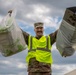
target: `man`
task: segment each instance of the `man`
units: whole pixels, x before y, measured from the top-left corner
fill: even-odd
[[[44,36],[43,34],[44,30],[43,23],[42,22],[38,22],[34,24],[34,30],[36,34],[36,36],[35,37],[30,35],[27,33],[23,31],[23,33],[26,43],[28,47],[28,54],[26,58],[26,60],[28,63],[28,75],[51,75],[52,70],[51,69],[51,65],[53,61],[52,58],[51,50],[51,46],[55,43],[56,39],[57,31],[55,31],[55,32],[48,35],[49,36]]]
[[[55,43],[56,39],[57,31],[55,31],[55,32],[50,34],[46,36],[43,35],[44,29],[43,25],[45,25],[41,22],[38,22],[34,24],[34,30],[36,34],[36,36],[32,36],[26,32],[25,32],[22,30],[25,40],[26,43],[28,47],[28,54],[26,58],[26,60],[28,63],[28,75],[52,75],[51,72],[52,74],[51,65],[53,61],[51,52],[51,48],[54,43]],[[11,13],[10,14],[11,17],[12,10],[11,10],[7,13]]]

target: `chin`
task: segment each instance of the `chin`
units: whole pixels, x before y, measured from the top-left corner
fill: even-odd
[[[38,35],[40,37],[44,35]]]

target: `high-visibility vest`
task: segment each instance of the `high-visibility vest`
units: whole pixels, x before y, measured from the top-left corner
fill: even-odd
[[[48,63],[52,64],[53,60],[52,58],[51,47],[52,47],[50,43],[50,36],[43,36],[39,39],[36,38],[32,36],[29,36],[28,43],[28,54],[26,58],[26,62],[30,63],[29,62],[29,59],[35,57],[37,61],[41,62]]]

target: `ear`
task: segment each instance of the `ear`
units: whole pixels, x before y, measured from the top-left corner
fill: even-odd
[[[44,27],[43,30],[44,32]]]
[[[34,30],[35,32],[35,27]]]

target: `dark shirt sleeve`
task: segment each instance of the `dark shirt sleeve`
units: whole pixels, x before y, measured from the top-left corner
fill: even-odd
[[[51,45],[52,45],[56,42],[56,38],[58,30],[57,30],[53,33],[49,34],[51,41]]]
[[[28,46],[28,42],[29,34],[21,29],[26,43]]]

